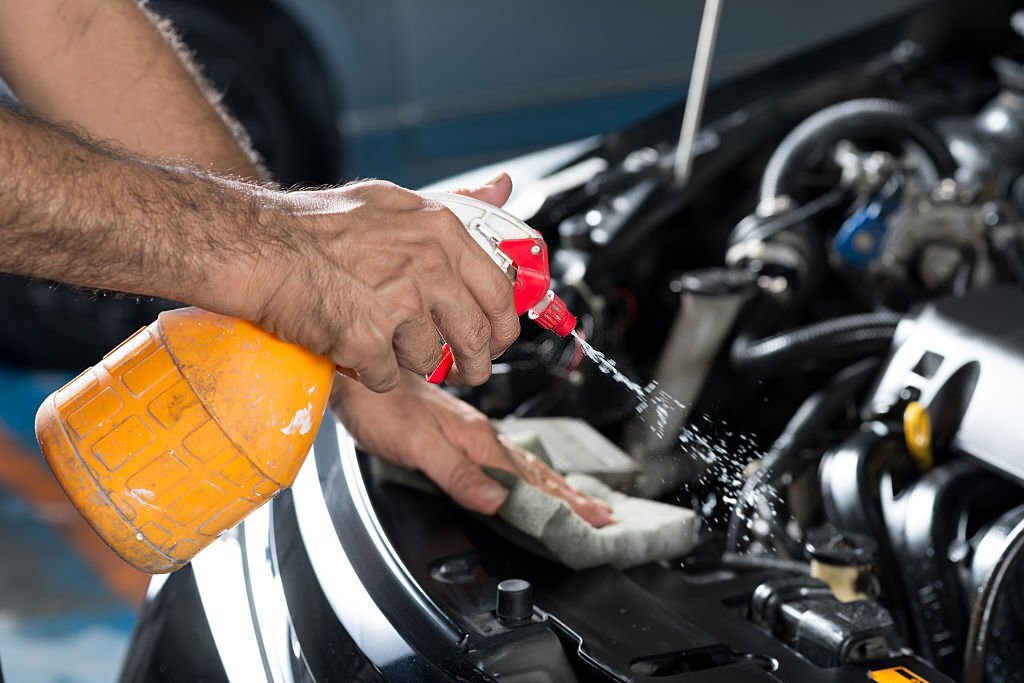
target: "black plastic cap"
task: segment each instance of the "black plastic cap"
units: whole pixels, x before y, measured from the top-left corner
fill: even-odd
[[[863,535],[838,529],[829,525],[807,531],[805,551],[809,559],[817,560],[826,564],[837,566],[857,566],[872,565],[878,548],[877,543],[872,539]]]
[[[508,579],[499,583],[497,589],[496,613],[500,621],[509,625],[517,625],[530,622],[533,615],[533,606],[532,587],[530,583],[524,580],[516,579]]]

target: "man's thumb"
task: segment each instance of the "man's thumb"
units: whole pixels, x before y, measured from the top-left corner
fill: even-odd
[[[512,181],[507,173],[501,172],[496,176],[480,186],[473,188],[463,188],[451,190],[454,193],[472,197],[500,207],[507,201],[512,191]]]

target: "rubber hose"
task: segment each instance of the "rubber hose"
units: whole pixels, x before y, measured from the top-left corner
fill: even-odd
[[[1004,586],[1011,577],[1012,572],[1024,554],[1024,520],[1015,526],[1008,536],[1007,549],[999,559],[979,592],[977,601],[972,612],[969,625],[965,654],[963,679],[965,683],[985,683],[985,667],[990,639],[992,635],[992,624]]]
[[[727,569],[779,571],[797,574],[810,574],[810,565],[806,562],[787,560],[765,555],[743,555],[727,551],[721,558],[721,565]]]
[[[796,173],[815,150],[847,138],[870,137],[898,141],[907,139],[919,145],[932,162],[940,177],[952,177],[958,165],[943,139],[929,126],[918,120],[914,109],[906,104],[893,100],[876,98],[866,98],[845,101],[826,107],[807,118],[789,133],[778,146],[767,164],[762,180],[760,195],[762,201],[789,194],[795,190]]]
[[[799,458],[800,451],[807,447],[844,406],[846,402],[856,396],[876,374],[881,362],[879,358],[868,358],[848,367],[838,373],[822,388],[814,393],[803,402],[762,460],[761,465],[746,482],[731,513],[727,529],[726,544],[727,551],[735,551],[738,546],[741,522],[749,502],[756,502],[758,490],[769,483]],[[779,540],[785,541],[788,537],[784,535]],[[777,535],[785,530],[774,530]]]
[[[737,371],[763,376],[775,374],[798,367],[810,360],[819,361],[861,357],[878,353],[887,349],[897,326],[902,318],[899,314],[888,312],[876,312],[834,318],[757,340],[750,340],[748,336],[741,334],[734,342],[731,349],[731,362]]]

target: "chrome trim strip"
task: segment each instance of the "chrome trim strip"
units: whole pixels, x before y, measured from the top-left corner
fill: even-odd
[[[205,615],[217,650],[229,681],[233,683],[250,683],[273,680],[266,664],[252,621],[241,547],[235,530],[225,534],[192,560],[193,572]]]
[[[322,492],[314,452],[310,452],[293,486],[295,511],[302,540],[319,583],[336,616],[360,649],[374,665],[381,669],[414,655],[412,650],[380,610],[361,582],[337,538],[333,523]],[[333,418],[327,415],[317,440],[318,444],[325,434],[337,433],[338,446],[342,451],[349,450],[354,454],[354,444],[348,434],[333,427]]]

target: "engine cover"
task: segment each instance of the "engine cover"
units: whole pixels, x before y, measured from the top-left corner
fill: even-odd
[[[914,317],[901,323],[894,338],[893,349],[868,404],[873,416],[889,414],[908,400],[917,400],[929,408],[933,421],[936,444],[952,448],[1024,484],[1024,456],[1018,445],[1024,441],[1024,422],[1020,414],[1020,392],[1024,385],[1024,290],[1006,287],[933,301],[922,306]]]

